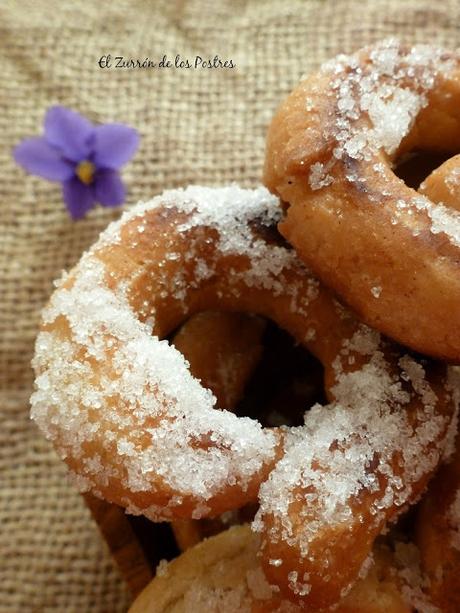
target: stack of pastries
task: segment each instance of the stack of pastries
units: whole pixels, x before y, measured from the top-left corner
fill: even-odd
[[[250,190],[233,185],[217,188],[195,186],[169,191],[132,208],[103,232],[97,242],[59,282],[44,312],[35,355],[36,388],[32,398],[32,416],[62,458],[80,488],[154,521],[170,521],[184,554],[158,569],[157,576],[133,604],[131,613],[308,611],[453,613],[460,610],[460,447],[456,443],[459,389],[457,367],[460,357],[460,155],[460,56],[428,45],[408,46],[392,39],[329,62],[299,84],[278,109],[268,131],[263,187]],[[280,397],[276,419],[241,417],[235,411],[261,358],[267,318],[288,333],[322,364],[322,401],[304,408],[300,425],[289,421],[290,394]],[[395,174],[396,166],[424,151],[446,159],[415,190]]]

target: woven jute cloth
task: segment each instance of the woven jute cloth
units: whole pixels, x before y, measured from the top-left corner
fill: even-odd
[[[67,479],[65,469],[29,419],[29,398],[34,384],[30,364],[40,311],[53,289],[52,280],[74,264],[108,222],[118,217],[120,210],[94,209],[83,221],[73,222],[64,210],[59,186],[25,174],[14,162],[10,151],[22,138],[40,133],[45,112],[53,103],[68,106],[99,122],[119,121],[137,128],[142,138],[139,152],[122,174],[129,188],[127,206],[167,189],[192,183],[221,184],[236,181],[251,187],[260,181],[266,128],[275,107],[303,74],[338,52],[345,52],[393,34],[409,42],[434,42],[452,48],[459,45],[460,4],[455,0],[374,0],[254,2],[172,1],[164,2],[25,1],[0,3],[0,216],[1,222],[0,259],[1,374],[0,475],[0,612],[111,612],[126,611],[130,597],[82,500]],[[98,60],[106,54],[157,61],[164,57],[232,59],[235,69],[100,69]]]

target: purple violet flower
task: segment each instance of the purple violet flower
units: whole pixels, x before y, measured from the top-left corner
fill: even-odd
[[[126,191],[118,171],[134,154],[139,144],[139,136],[136,130],[122,124],[93,125],[90,121],[78,113],[61,106],[54,106],[49,109],[45,117],[44,126],[44,136],[24,139],[14,150],[14,159],[27,171],[51,181],[62,182],[63,197],[68,210],[73,219],[81,219],[97,202],[106,207],[117,206],[123,203]]]

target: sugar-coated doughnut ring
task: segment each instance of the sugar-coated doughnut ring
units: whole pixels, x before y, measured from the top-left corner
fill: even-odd
[[[194,312],[213,308],[265,313],[290,331],[300,341],[314,333],[315,326],[330,324],[338,316],[331,298],[318,299],[318,284],[305,270],[293,252],[270,242],[265,235],[279,218],[279,202],[263,188],[253,191],[232,187],[218,189],[191,187],[166,193],[148,203],[137,206],[109,228],[58,287],[44,313],[42,331],[37,340],[35,362],[37,390],[32,399],[32,414],[75,474],[81,487],[153,519],[196,518],[217,514],[255,499],[261,481],[265,479],[280,453],[280,432],[262,429],[259,422],[214,409],[214,397],[192,376],[182,355],[166,341],[159,341]],[[340,339],[340,335],[324,344],[333,348]],[[325,301],[326,317],[319,316]]]
[[[454,408],[444,366],[409,357],[359,322],[334,300],[333,296],[309,274],[293,252],[275,243],[269,225],[280,220],[279,202],[264,189],[251,191],[233,187],[216,189],[195,187],[166,193],[131,210],[108,229],[59,286],[45,310],[34,361],[37,378],[31,413],[84,487],[105,498],[155,519],[211,516],[254,500],[261,484],[260,507],[254,527],[262,533],[263,566],[267,574],[289,598],[318,608],[335,604],[356,579],[380,530],[420,493],[440,460]],[[310,349],[323,362],[330,405],[307,412],[305,426],[284,431],[262,429],[256,421],[214,409],[213,396],[193,378],[182,355],[162,338],[195,311],[216,308],[259,313],[274,320]]]
[[[233,411],[242,397],[245,387],[261,356],[262,350],[262,337],[266,326],[264,320],[258,317],[236,313],[213,311],[206,311],[192,316],[174,336],[173,343],[189,363],[192,375],[201,381],[202,385],[212,391],[216,398],[218,405]],[[171,525],[177,545],[183,551],[200,541],[205,527],[199,523],[207,520],[182,519],[173,521]]]
[[[199,544],[169,564],[160,566],[158,574],[138,597],[131,607],[129,613],[186,613],[193,611],[208,611],[212,613],[297,613],[304,609],[282,598],[266,581],[257,556],[259,544],[256,536],[247,525],[232,528]],[[415,609],[403,600],[399,590],[398,580],[392,564],[393,560],[390,550],[383,545],[374,550],[374,562],[365,578],[359,579],[351,591],[334,610],[338,613],[412,613]]]
[[[460,361],[460,213],[432,201],[404,184],[392,171],[391,164],[398,156],[417,149],[435,152],[456,153],[460,152],[460,65],[458,56],[427,45],[406,46],[392,39],[325,64],[317,73],[303,80],[280,106],[269,129],[265,167],[265,184],[286,203],[287,215],[278,228],[322,281],[334,289],[358,314],[365,322],[403,344],[423,353],[455,362]]]

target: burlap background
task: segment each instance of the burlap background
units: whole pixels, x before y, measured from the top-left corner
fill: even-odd
[[[460,4],[455,0],[368,0],[250,3],[177,0],[163,3],[82,1],[13,1],[0,4],[0,149],[1,289],[0,293],[1,331],[0,520],[0,611],[106,612],[125,611],[130,600],[106,549],[80,497],[66,480],[65,471],[28,418],[28,401],[33,381],[30,363],[40,310],[52,290],[52,281],[62,269],[70,267],[118,211],[96,209],[83,222],[71,222],[63,207],[58,186],[25,174],[12,162],[11,149],[23,137],[39,133],[46,108],[55,103],[65,104],[100,122],[116,120],[137,127],[143,137],[140,150],[123,174],[129,186],[128,204],[154,195],[163,189],[195,182],[219,184],[234,180],[253,186],[260,178],[266,125],[278,101],[295,83],[301,74],[333,55],[395,33],[408,41],[433,41],[452,47],[459,45]],[[105,54],[160,58],[163,54],[231,58],[238,67],[233,70],[101,70],[96,61]]]

